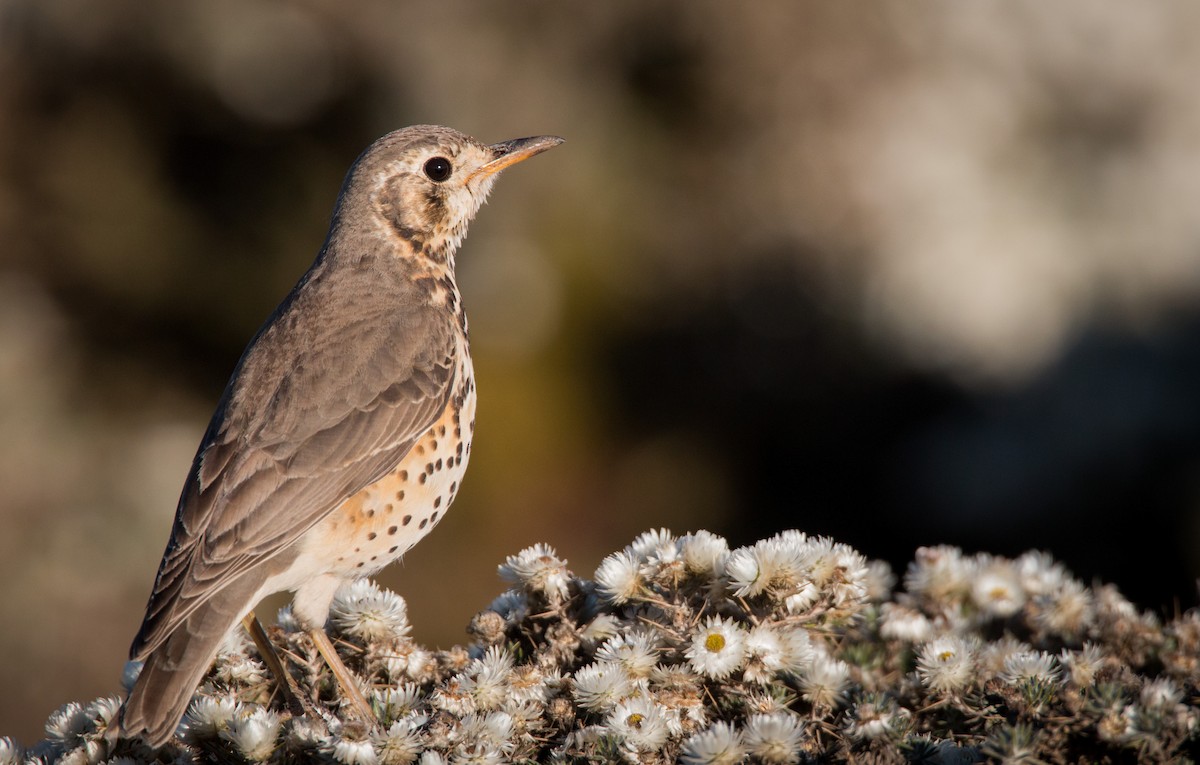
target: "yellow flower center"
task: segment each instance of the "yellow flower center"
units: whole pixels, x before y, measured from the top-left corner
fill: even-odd
[[[726,639],[719,633],[710,633],[706,638],[704,644],[706,649],[710,652],[716,653],[722,651],[726,645]]]
[[[639,713],[633,713],[628,716],[626,721],[628,725],[634,728],[640,729],[642,721],[644,720],[644,716]]]

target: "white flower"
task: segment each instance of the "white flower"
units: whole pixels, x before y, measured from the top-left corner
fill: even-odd
[[[96,699],[86,706],[86,712],[92,718],[98,730],[105,728],[117,719],[122,703],[120,698],[115,696],[109,696]]]
[[[870,694],[861,702],[856,704],[845,722],[844,727],[849,735],[860,742],[884,738],[894,735],[901,724],[911,717],[911,713],[902,707],[898,708],[896,704],[874,694]]]
[[[1026,682],[1058,683],[1061,675],[1054,657],[1046,652],[1033,650],[1013,653],[1007,656],[1004,661],[1004,670],[999,674],[1000,679],[1013,686]]]
[[[1025,592],[1032,596],[1052,594],[1071,579],[1062,564],[1058,563],[1047,553],[1040,551],[1031,551],[1023,554],[1012,562],[1012,566]]]
[[[867,564],[867,570],[864,582],[866,587],[866,597],[870,602],[879,603],[887,601],[896,582],[896,578],[890,566],[886,561],[874,560]]]
[[[726,574],[735,588],[735,594],[741,597],[750,597],[760,594],[773,585],[794,589],[802,584],[802,576],[810,561],[812,550],[805,535],[799,532],[785,533],[769,539],[760,541],[750,547],[737,549],[730,554],[726,564]]]
[[[892,603],[884,603],[881,608],[882,617],[880,628],[880,635],[886,639],[892,639],[910,643],[920,643],[929,640],[933,633],[933,625],[925,615],[916,610]]]
[[[904,579],[906,589],[911,593],[922,596],[942,607],[959,604],[970,592],[973,582],[974,562],[964,558],[960,549],[950,546],[918,547],[914,560],[910,563]]]
[[[624,668],[628,676],[635,679],[648,677],[656,665],[659,649],[659,639],[651,633],[638,631],[614,637],[605,642],[596,653],[596,659],[600,661],[619,664]]]
[[[85,734],[94,731],[93,721],[85,708],[77,702],[69,702],[51,714],[45,725],[47,737],[56,747],[60,751],[69,751],[82,743],[82,738]]]
[[[281,721],[279,715],[265,708],[260,707],[255,709],[247,715],[237,716],[229,720],[226,728],[219,733],[221,737],[231,742],[246,759],[256,762],[262,762],[268,759],[275,750],[280,731]]]
[[[598,590],[607,601],[614,604],[622,604],[637,596],[643,585],[641,577],[639,560],[627,550],[617,553],[611,554],[605,558],[595,572],[594,577]]]
[[[693,637],[691,643],[685,651],[685,655],[694,670],[713,679],[722,679],[742,666],[746,657],[745,630],[735,622],[729,621],[721,617],[709,617]]]
[[[1162,711],[1168,711],[1174,708],[1183,698],[1183,692],[1171,679],[1163,677],[1147,682],[1143,688],[1140,695],[1142,704],[1151,709]]]
[[[1063,649],[1059,657],[1060,663],[1067,668],[1071,683],[1078,688],[1085,688],[1090,686],[1094,683],[1096,675],[1103,666],[1104,662],[1104,654],[1098,646],[1090,643],[1085,643],[1081,651],[1072,651],[1068,649]]]
[[[726,574],[736,589],[736,595],[743,597],[754,596],[766,589],[773,574],[772,561],[761,553],[756,546],[748,548],[738,548],[731,553],[726,562]]]
[[[746,638],[747,663],[744,676],[748,680],[766,685],[772,682],[778,673],[797,673],[812,660],[813,650],[807,633],[803,628],[777,625],[767,621],[752,628]]]
[[[620,620],[612,614],[601,613],[585,626],[581,634],[581,638],[594,644],[616,636],[620,631]]]
[[[949,635],[938,638],[923,645],[918,653],[917,664],[917,673],[923,684],[935,691],[948,692],[957,692],[967,687],[972,681],[975,668],[976,645],[954,635]]]
[[[1036,597],[1034,601],[1037,607],[1033,620],[1041,627],[1055,633],[1073,636],[1083,634],[1094,619],[1095,609],[1091,593],[1083,584],[1073,579],[1066,579],[1059,588],[1047,593]]]
[[[473,661],[464,676],[459,677],[463,691],[473,697],[475,709],[484,710],[499,709],[507,695],[508,677],[515,661],[508,651],[497,646],[493,646],[481,657]]]
[[[1033,650],[1031,646],[1010,636],[1006,636],[1000,639],[986,643],[977,653],[976,668],[979,682],[982,683],[999,676],[1004,672],[1005,663],[1008,658],[1015,654],[1029,652]]]
[[[591,711],[603,711],[611,708],[631,693],[634,687],[630,677],[622,665],[603,662],[597,662],[577,670],[574,675],[574,696],[579,705]]]
[[[842,700],[845,688],[849,680],[850,669],[846,663],[819,652],[800,675],[799,686],[805,699],[815,706],[836,707]]]
[[[503,579],[522,585],[526,590],[543,594],[550,603],[560,603],[568,597],[569,593],[568,587],[571,577],[564,561],[558,558],[555,550],[550,546],[539,543],[525,549],[513,556],[508,556],[505,564],[499,566],[499,574]]]
[[[407,616],[406,604],[402,598],[394,593],[380,588],[369,580],[359,579],[341,587],[336,594],[330,606],[330,621],[341,633],[369,640],[380,640],[407,636],[411,628]]]
[[[669,530],[662,528],[641,533],[625,550],[641,561],[646,561],[653,557],[673,559],[679,547],[678,542]]]
[[[797,763],[800,757],[800,748],[803,731],[802,723],[796,716],[787,712],[777,712],[769,714],[758,714],[751,717],[743,728],[743,740],[750,753],[765,763],[780,763],[784,764]]]
[[[218,696],[200,695],[195,698],[189,707],[183,719],[184,738],[193,742],[214,736],[225,730],[234,718],[242,715],[242,707],[233,696]]]
[[[867,598],[868,565],[865,557],[844,543],[834,543],[826,537],[806,541],[804,552],[797,554],[798,559],[806,561],[804,575],[811,579],[820,590],[828,594],[833,605],[839,607],[861,603]]]
[[[427,750],[422,753],[419,763],[419,765],[447,765],[447,761],[443,755],[433,750]]]
[[[619,703],[605,720],[610,730],[627,745],[638,751],[652,751],[661,748],[668,738],[668,727],[663,709],[656,702],[641,696],[636,696]]]
[[[228,653],[218,658],[215,668],[215,676],[227,686],[253,686],[265,682],[267,677],[267,670],[262,663],[244,654],[234,653]]]
[[[22,765],[24,758],[24,749],[16,740],[8,736],[0,737],[0,765]]]
[[[980,556],[977,564],[978,568],[971,590],[972,601],[988,616],[1004,618],[1015,614],[1024,606],[1026,595],[1022,587],[1017,573],[1009,562],[1002,559],[993,559],[988,556]]]
[[[436,689],[431,698],[431,704],[435,707],[446,711],[457,716],[462,716],[474,712],[476,708],[474,695],[464,685],[465,675],[458,674],[443,683]]]
[[[372,690],[370,700],[373,708],[382,720],[396,720],[416,710],[420,705],[423,699],[419,686],[412,683],[401,683],[395,687],[376,688]]]
[[[513,719],[506,713],[497,711],[484,714],[470,714],[463,716],[460,726],[453,732],[454,750],[452,763],[503,763],[508,761],[507,753],[512,750]]]
[[[432,652],[422,648],[413,648],[408,654],[404,673],[411,679],[418,682],[425,682],[431,679],[433,673],[438,665],[436,659]]]
[[[531,702],[544,703],[548,696],[551,686],[561,682],[561,676],[557,669],[544,670],[533,664],[525,664],[514,667],[508,676],[508,689],[506,693],[506,701],[515,702]]]
[[[381,765],[407,765],[415,761],[422,748],[420,727],[424,722],[424,718],[419,716],[412,719],[399,720],[391,725],[386,732],[373,736],[373,744]]]
[[[327,746],[326,751],[336,760],[344,765],[378,765],[378,756],[371,739],[354,739],[337,736],[332,740],[331,744]]]
[[[682,556],[686,567],[689,572],[713,578],[720,576],[724,571],[729,554],[729,547],[725,539],[705,530],[700,530],[681,538]]]
[[[820,592],[815,584],[811,582],[802,582],[793,592],[785,597],[784,604],[787,611],[792,614],[801,614],[808,610],[817,602]]]
[[[747,755],[742,745],[740,733],[730,724],[725,722],[717,722],[707,730],[694,734],[684,742],[681,752],[682,762],[686,765],[731,765],[742,761]]]

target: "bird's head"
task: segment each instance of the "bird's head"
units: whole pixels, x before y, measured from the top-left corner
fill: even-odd
[[[438,126],[415,126],[389,133],[366,149],[349,172],[339,205],[340,211],[361,210],[375,217],[376,228],[386,236],[397,236],[406,241],[416,253],[442,263],[449,260],[466,233],[468,224],[485,200],[499,172],[505,168],[560,144],[564,140],[554,136],[521,138],[490,145],[485,145],[458,131]],[[347,204],[349,197],[358,197],[353,204]]]

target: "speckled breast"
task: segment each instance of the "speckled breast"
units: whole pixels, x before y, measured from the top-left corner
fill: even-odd
[[[350,578],[370,575],[397,559],[429,533],[445,514],[460,488],[470,453],[475,415],[475,387],[469,359],[463,354],[464,361],[456,376],[455,391],[444,413],[416,443],[405,458],[386,476],[349,498],[314,529],[309,539],[326,551],[327,573]]]

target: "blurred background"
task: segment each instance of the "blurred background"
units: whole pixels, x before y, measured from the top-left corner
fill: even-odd
[[[587,577],[603,557],[648,528],[712,529],[740,545],[788,527],[833,536],[902,571],[917,545],[948,543],[1006,555],[1048,549],[1086,581],[1114,582],[1140,605],[1164,615],[1195,604],[1200,542],[1200,5],[1023,2],[916,3],[510,2],[499,4],[324,0],[0,0],[0,687],[0,731],[31,743],[58,704],[114,692],[165,542],[179,489],[213,406],[244,344],[317,253],[344,170],[373,138],[408,123],[446,123],[489,142],[544,132],[567,137],[565,146],[505,174],[458,257],[481,396],[470,475],[448,520],[381,580],[407,598],[416,636],[434,647],[463,642],[467,620],[503,588],[494,567],[526,545],[546,541]]]

